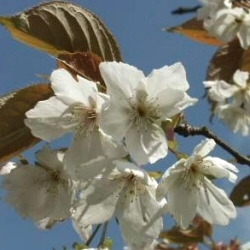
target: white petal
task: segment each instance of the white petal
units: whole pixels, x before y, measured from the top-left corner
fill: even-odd
[[[56,151],[51,149],[48,145],[45,145],[44,147],[36,152],[36,158],[39,164],[43,166],[47,166],[48,167],[52,169],[50,170],[62,170],[63,168],[63,164],[64,152],[60,151]]]
[[[8,174],[14,169],[19,166],[18,165],[18,164],[14,162],[6,162],[8,163],[3,163],[0,167],[0,175],[4,175]]]
[[[101,142],[102,142],[102,138],[101,138],[103,134],[101,133],[97,130],[96,130],[86,136],[85,134],[75,136],[73,141],[65,156],[65,162],[68,167],[73,167],[73,168],[81,164],[87,163],[89,161],[96,159],[101,156],[105,156],[105,152]]]
[[[129,114],[129,109],[121,105],[120,104],[118,99],[116,99],[112,102],[111,102],[109,107],[100,113],[100,127],[106,134],[110,135],[116,140],[121,141],[123,138],[131,123],[130,117]]]
[[[11,171],[10,175],[6,175],[3,186],[7,191],[7,195],[6,200],[24,217],[28,217],[36,221],[49,217],[52,220],[59,220],[67,218],[70,215],[69,210],[75,195],[75,189],[72,182],[66,176],[63,171],[63,165],[62,163],[63,153],[59,151],[52,152],[48,147],[46,147],[36,153],[37,159],[39,164],[34,166],[27,165],[23,165]]]
[[[92,182],[90,184],[86,183],[86,188],[82,191],[81,195],[81,199],[76,206],[73,216],[74,219],[79,222],[84,226],[87,225],[103,223],[104,222],[115,216],[117,203],[119,199],[120,187],[121,182],[114,180],[110,180],[106,177],[101,179],[96,179]]]
[[[193,154],[198,156],[202,158],[204,157],[213,150],[216,145],[216,142],[212,139],[206,139],[204,140],[194,148],[193,153]]]
[[[51,207],[46,206],[47,201],[54,203],[54,201],[48,198],[47,187],[43,186],[40,181],[37,181],[37,178],[46,180],[49,179],[49,175],[41,168],[36,167],[36,168],[25,165],[15,169],[4,179],[3,186],[7,190],[6,202],[10,203],[17,211],[22,217],[26,217],[30,218],[34,220],[38,220],[46,218],[52,212]],[[53,187],[49,187],[50,189]],[[46,184],[46,182],[43,183]]]
[[[167,88],[171,88],[180,90],[184,92],[184,91],[188,90],[189,86],[189,85],[186,79],[186,73],[184,68],[182,64],[180,63],[176,63],[170,66],[165,66],[157,70],[153,70],[151,74],[146,78],[147,83],[147,87],[148,93],[154,93],[156,94]]]
[[[208,92],[210,98],[215,101],[221,102],[228,98],[232,97],[236,91],[237,92],[239,89],[239,87],[235,85],[231,84],[229,84],[226,82],[222,80],[217,80],[219,81],[208,81],[204,82],[205,87],[209,87]]]
[[[78,81],[75,80],[69,72],[64,69],[57,69],[52,72],[51,77],[51,81],[52,87],[57,97],[68,105],[70,105],[75,102],[80,102],[85,104],[89,107],[89,99],[88,101],[89,96],[93,96],[94,93],[97,93],[97,88],[95,83],[81,77],[78,77]]]
[[[38,102],[36,106],[32,109],[25,113],[27,118],[24,121],[26,126],[30,128],[33,135],[46,141],[50,141],[61,136],[69,131],[61,126],[63,121],[59,117],[67,110],[68,106],[55,97],[52,97],[47,100]]]
[[[197,210],[200,215],[211,224],[227,225],[229,223],[229,219],[235,218],[236,216],[236,210],[233,204],[227,196],[224,190],[217,188],[212,182],[207,179],[205,179],[205,184],[204,188],[200,189],[199,195],[198,198],[198,206]]]
[[[132,198],[129,194],[127,197],[127,201],[124,202],[124,208],[121,208],[121,213],[118,214],[118,218],[122,233],[123,238],[126,244],[134,248],[139,249],[148,249],[147,247],[152,243],[154,239],[158,237],[159,234],[163,227],[163,223],[161,215],[162,203],[156,201],[155,196],[155,188],[147,187],[144,193],[140,195],[140,192],[136,197]]]
[[[138,179],[141,179],[142,183],[146,184],[145,185],[153,187],[153,185],[156,189],[157,184],[153,178],[151,178],[145,170],[137,166],[133,163],[129,162],[125,160],[124,161],[120,160],[115,160],[113,161],[116,166],[118,171],[120,172],[122,176],[130,176],[131,174]]]
[[[231,182],[235,182],[237,178],[236,174],[232,173],[233,172],[238,172],[238,169],[232,164],[226,161],[216,157],[211,157],[209,156],[204,158],[202,164],[203,166],[201,170],[202,173],[205,174],[213,176],[217,178],[228,178]]]
[[[236,84],[240,87],[242,88],[240,89],[245,89],[247,84],[247,81],[249,77],[249,73],[247,72],[242,71],[240,70],[236,70],[233,76],[233,79]]]
[[[53,192],[50,193],[50,199],[53,200],[54,198],[54,206],[52,202],[47,202],[46,206],[49,207],[51,204],[51,209],[53,212],[48,216],[53,219],[65,219],[69,217],[70,215],[70,210],[73,204],[73,201],[75,197],[75,193],[73,187],[73,186],[70,180],[66,181],[65,179],[64,183],[62,180],[60,184],[56,185],[55,189],[57,193]]]
[[[107,92],[108,94],[116,92],[116,93],[121,95],[122,96],[131,97],[134,93],[134,91],[141,80],[145,78],[143,72],[134,67],[124,63],[120,62],[102,62],[99,67],[103,78],[107,87]]]
[[[68,172],[72,179],[83,181],[88,181],[88,180],[93,178],[101,174],[103,175],[107,175],[108,174],[114,169],[113,160],[105,158],[103,156],[98,158],[84,164],[80,164],[76,166],[68,166]]]
[[[141,128],[139,131],[136,125],[130,127],[126,135],[125,140],[128,150],[133,159],[135,160],[138,165],[149,163],[153,163],[160,159],[165,157],[168,152],[167,139],[166,141],[165,135],[162,129],[158,125],[154,124],[147,124],[147,129]]]
[[[250,32],[250,27],[249,22],[250,16],[248,12],[248,17],[247,19],[249,20],[244,20],[244,24],[241,26],[239,31],[237,35],[239,39],[241,47],[244,49],[248,49],[248,48],[250,44],[250,40],[249,36]]]
[[[197,208],[197,191],[194,187],[194,189],[190,189],[189,187],[185,187],[185,181],[182,177],[182,176],[181,172],[180,174],[175,176],[175,180],[173,181],[172,182],[168,189],[167,195],[168,205],[169,212],[172,214],[175,220],[178,224],[181,227],[186,228],[189,226],[196,214]],[[173,178],[172,175],[171,178]]]
[[[79,221],[76,221],[73,217],[72,220],[72,224],[74,229],[78,234],[83,241],[87,241],[90,237],[92,233],[92,227],[91,225],[87,226],[82,225]]]
[[[115,142],[112,137],[105,134],[101,131],[99,132],[102,133],[101,142],[103,148],[105,152],[105,154],[108,158],[113,159],[122,158],[128,155],[128,153],[125,147],[122,142],[120,143]]]
[[[185,172],[184,162],[185,164],[186,160],[184,159],[180,159],[180,160],[167,169],[162,176],[162,177],[156,191],[156,197],[159,199],[161,199],[167,195],[168,190],[174,181],[175,182],[177,178],[177,180],[178,182],[179,174]]]
[[[179,102],[184,98],[184,92],[179,90],[169,88],[161,91],[157,96],[157,104],[158,104],[161,111],[163,117],[169,118],[178,113],[181,111],[180,107],[176,105]]]
[[[161,111],[163,115],[163,117],[165,117],[169,118],[179,113],[185,109],[185,108],[194,104],[197,102],[197,99],[189,97],[186,93],[179,90],[173,89],[166,89],[157,95],[157,102]]]

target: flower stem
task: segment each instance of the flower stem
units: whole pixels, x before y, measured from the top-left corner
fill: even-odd
[[[90,245],[95,236],[99,230],[102,224],[98,224],[90,237],[86,242],[85,245],[88,246]]]
[[[109,221],[108,223],[108,221],[104,223],[103,228],[102,234],[100,240],[99,244],[98,245],[98,246],[102,246],[105,240],[108,226]]]

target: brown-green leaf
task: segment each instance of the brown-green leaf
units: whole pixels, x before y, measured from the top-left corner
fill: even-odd
[[[53,55],[57,55],[63,51],[72,52],[85,52],[89,51],[96,54],[104,60],[109,61],[121,61],[121,54],[114,37],[98,17],[88,10],[84,8],[68,2],[56,1],[49,2],[39,5],[13,16],[5,17],[0,17],[0,23],[10,31],[13,37],[22,42]]]
[[[230,198],[234,204],[236,206],[240,207],[245,206],[249,206],[250,204],[250,176],[246,176],[248,177],[243,178],[234,188],[230,195]]]
[[[30,86],[6,95],[0,98],[0,158],[0,162],[4,162],[17,155],[37,143],[40,139],[33,137],[29,129],[25,126],[24,121],[26,111],[34,107],[37,102],[43,100],[47,99],[54,94],[49,84],[38,84],[36,85]]]
[[[209,35],[207,31],[205,30],[203,26],[203,22],[194,18],[193,18],[189,20],[180,25],[166,29],[164,30],[171,32],[177,33],[185,36],[189,38],[198,42],[204,43],[210,45],[219,46],[223,44],[224,43],[215,38]]]

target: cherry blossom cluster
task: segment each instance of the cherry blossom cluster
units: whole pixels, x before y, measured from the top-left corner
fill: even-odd
[[[143,167],[147,164],[153,164],[168,155],[168,143],[162,123],[171,119],[196,103],[197,99],[190,97],[186,92],[189,88],[184,67],[179,63],[152,71],[146,78],[141,70],[127,64],[114,62],[104,62],[100,64],[101,74],[105,82],[107,90],[105,94],[98,90],[98,84],[78,76],[76,80],[66,69],[57,69],[51,73],[51,85],[55,95],[47,100],[38,102],[36,106],[26,113],[25,123],[36,137],[48,142],[61,137],[68,133],[74,134],[69,148],[54,150],[47,144],[36,153],[36,162],[32,164],[7,164],[2,186],[7,190],[6,201],[11,204],[22,217],[33,219],[40,228],[48,227],[55,222],[71,218],[75,228],[85,240],[90,236],[92,225],[103,223],[117,217],[125,245],[132,249],[153,249],[157,238],[163,227],[163,214],[171,214],[179,226],[187,229],[197,214],[212,224],[228,225],[230,219],[236,217],[236,209],[224,191],[214,185],[212,178],[226,178],[235,183],[237,170],[235,166],[220,158],[208,156],[215,146],[214,140],[206,139],[196,146],[191,157],[179,159],[172,167],[168,167],[158,183]],[[213,87],[209,90],[212,94]]]
[[[234,4],[238,1],[228,0],[199,0],[204,5],[198,10],[197,17],[200,20],[204,20],[204,27],[211,35],[224,42],[232,41],[236,37],[238,37],[240,44],[243,49],[247,49],[250,44],[250,9],[246,5]]]
[[[204,81],[204,86],[208,89],[208,93],[209,99],[215,103],[215,107],[213,112],[227,125],[231,128],[233,132],[241,132],[245,136],[249,135],[250,130],[250,89],[249,74],[250,73],[238,70],[234,74],[232,83],[228,83],[223,80],[209,81]]]

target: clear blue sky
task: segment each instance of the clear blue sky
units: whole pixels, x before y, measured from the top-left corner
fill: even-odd
[[[141,69],[147,74],[153,69],[172,64],[178,61],[182,62],[186,69],[189,82],[191,87],[189,93],[193,97],[198,97],[200,101],[196,106],[188,109],[186,117],[189,123],[197,126],[207,125],[221,137],[240,151],[249,154],[250,150],[248,139],[238,135],[232,135],[228,129],[216,120],[213,125],[209,124],[209,108],[206,101],[201,99],[204,93],[202,82],[204,79],[207,65],[216,48],[197,43],[179,35],[162,32],[163,27],[175,26],[192,17],[192,15],[172,16],[169,12],[179,6],[194,6],[198,2],[194,0],[107,0],[72,0],[72,2],[87,8],[100,17],[116,38],[120,46],[124,61]],[[0,73],[1,77],[0,84],[0,94],[4,94],[10,91],[39,82],[38,74],[48,75],[55,67],[55,60],[50,56],[14,40],[4,28],[0,27]],[[48,250],[53,248],[62,249],[63,245],[70,246],[73,241],[79,241],[78,237],[72,228],[70,222],[62,223],[50,231],[42,231],[36,228],[32,221],[21,219],[1,198],[0,203],[0,249],[12,250],[17,248],[28,250]],[[239,217],[226,228],[216,228],[217,239],[223,239],[227,242],[230,238],[238,236],[244,242],[250,239],[249,208],[239,209]],[[0,15],[8,15],[20,12],[41,2],[36,0],[0,0]],[[190,153],[192,148],[200,141],[202,137],[184,139],[180,138],[180,147],[185,153]],[[231,157],[218,147],[212,154],[229,159]],[[168,166],[173,163],[173,158],[170,157],[156,165],[159,167]],[[239,166],[241,172],[239,179],[250,171],[246,166]],[[228,193],[231,189],[232,185],[222,182],[223,187],[227,188]],[[120,250],[120,241],[118,240],[114,249]]]

